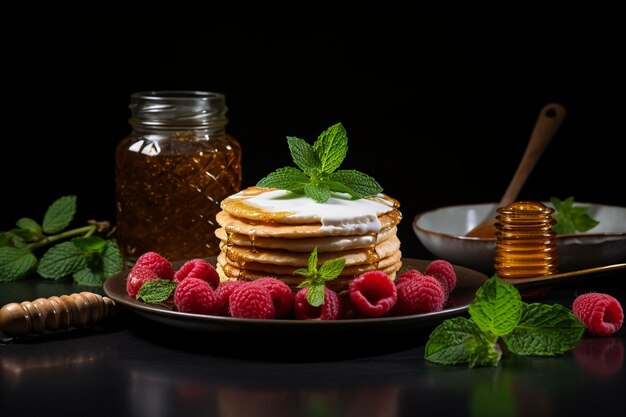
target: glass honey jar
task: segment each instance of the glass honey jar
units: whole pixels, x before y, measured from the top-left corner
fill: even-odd
[[[535,201],[519,201],[497,209],[495,267],[497,275],[501,278],[525,278],[555,274],[558,266],[557,248],[555,239],[556,235],[552,228],[555,221],[552,217],[553,209]]]
[[[130,102],[132,132],[117,144],[115,159],[116,201],[116,239],[124,258],[131,263],[144,252],[155,251],[172,261],[212,256],[219,253],[219,241],[213,233],[217,227],[215,219],[221,200],[240,190],[242,178],[240,143],[225,131],[227,125],[225,96],[220,93],[197,91],[151,91],[132,93]]]

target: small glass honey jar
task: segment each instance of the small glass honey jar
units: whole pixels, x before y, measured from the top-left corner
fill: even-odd
[[[555,239],[556,233],[551,229],[555,221],[552,217],[553,209],[539,202],[529,201],[519,201],[497,209],[495,269],[497,275],[501,278],[526,278],[554,274],[558,266],[557,248]]]
[[[226,132],[225,127],[227,123],[225,97],[222,93],[195,91],[151,91],[132,94],[130,107],[132,132],[117,145],[115,159],[117,229],[116,234],[117,243],[126,261],[131,262],[147,251],[156,251],[171,261],[207,257],[219,253],[219,240],[213,235],[217,226],[215,219],[221,200],[240,190],[242,178],[240,143]]]

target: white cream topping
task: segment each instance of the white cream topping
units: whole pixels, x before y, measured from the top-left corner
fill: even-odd
[[[326,203],[318,203],[308,197],[294,194],[284,190],[273,190],[250,197],[246,196],[241,196],[246,202],[258,207],[267,212],[287,212],[294,213],[285,217],[296,222],[310,223],[312,221],[319,221],[322,225],[322,229],[333,235],[378,233],[382,227],[378,218],[379,215],[393,210],[393,202],[388,200],[381,194],[375,199],[364,199],[352,200],[347,196],[339,194],[333,194]],[[238,193],[230,197],[239,198]]]

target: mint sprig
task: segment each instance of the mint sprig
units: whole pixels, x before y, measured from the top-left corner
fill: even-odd
[[[177,286],[177,282],[165,279],[155,279],[147,282],[142,285],[136,295],[136,299],[151,304],[157,304],[165,302],[174,292]]]
[[[555,211],[552,216],[556,222],[553,226],[553,231],[558,234],[574,234],[578,232],[585,232],[595,227],[599,222],[591,217],[588,213],[588,207],[580,206],[574,206],[574,197],[571,196],[562,201],[555,197],[551,197],[550,201],[554,207]]]
[[[550,356],[562,353],[575,347],[584,333],[585,326],[571,311],[560,305],[550,305],[538,303],[529,304],[522,302],[518,290],[495,275],[477,290],[476,296],[469,307],[470,318],[460,317],[446,320],[432,331],[425,348],[425,359],[435,363],[447,365],[458,364],[467,364],[471,367],[478,366],[498,365],[502,355],[502,349],[498,343],[504,343],[510,352],[521,355],[533,355]]]
[[[122,267],[122,257],[116,244],[111,240],[95,235],[108,233],[110,227],[109,223],[90,220],[87,226],[67,230],[76,213],[76,196],[64,196],[52,203],[46,211],[41,224],[31,218],[20,218],[16,223],[17,227],[0,233],[0,282],[13,281],[22,278],[35,271],[43,278],[57,280],[71,275],[76,283],[88,286],[101,286],[105,279],[121,271]],[[53,245],[38,259],[37,254],[42,248]]]
[[[325,284],[339,276],[345,266],[345,259],[341,258],[333,259],[325,262],[318,268],[318,254],[316,246],[311,253],[308,260],[308,267],[297,269],[294,273],[303,276],[307,278],[298,285],[298,288],[302,288],[307,287],[307,300],[310,305],[314,307],[320,307],[324,302],[324,294]]]
[[[257,183],[257,187],[281,189],[304,195],[319,203],[324,203],[330,198],[332,192],[348,194],[352,199],[359,199],[374,196],[383,191],[382,187],[371,177],[359,171],[353,170],[337,170],[345,159],[348,148],[346,131],[341,123],[337,123],[321,133],[312,146],[304,140],[293,136],[287,136],[288,145],[293,161],[297,167],[289,167],[279,168],[262,179]]]

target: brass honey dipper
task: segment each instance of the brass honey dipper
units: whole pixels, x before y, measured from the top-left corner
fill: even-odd
[[[3,306],[0,310],[0,332],[9,337],[16,337],[25,336],[32,333],[42,333],[46,331],[52,331],[66,329],[73,327],[83,327],[102,320],[111,316],[115,313],[115,303],[112,299],[90,292],[81,292],[69,295],[53,296],[46,298],[39,298],[33,301],[26,301],[19,303],[10,303]]]

